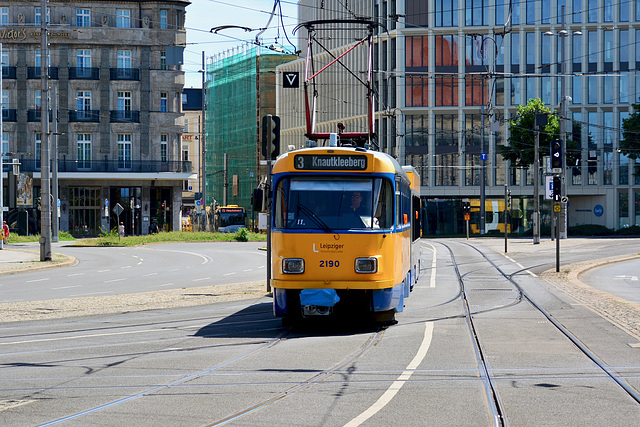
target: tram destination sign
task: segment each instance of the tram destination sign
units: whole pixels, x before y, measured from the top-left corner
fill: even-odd
[[[342,155],[320,154],[299,154],[294,156],[294,167],[298,170],[367,170],[367,157],[363,155]]]

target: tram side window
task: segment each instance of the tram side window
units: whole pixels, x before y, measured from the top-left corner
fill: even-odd
[[[402,188],[402,202],[403,222],[404,225],[404,218],[411,222],[411,213],[410,192],[410,188],[407,183],[403,183]]]
[[[396,221],[397,227],[401,227],[402,223],[402,197],[401,193],[402,189],[402,185],[401,181],[398,177],[396,180],[395,196],[396,202]]]

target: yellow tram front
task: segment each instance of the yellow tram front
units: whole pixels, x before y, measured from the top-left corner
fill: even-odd
[[[279,157],[273,168],[272,229],[272,283],[275,315],[291,319],[332,314],[365,313],[379,314],[379,318],[392,318],[394,313],[402,310],[410,288],[411,195],[409,178],[396,161],[388,155],[359,148],[327,147],[294,151]]]

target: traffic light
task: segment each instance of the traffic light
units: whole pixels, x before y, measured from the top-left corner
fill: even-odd
[[[558,139],[555,139],[551,141],[550,151],[551,161],[551,169],[562,169],[563,167],[562,141]]]
[[[470,210],[470,202],[468,201],[463,201],[463,214],[468,215],[471,213]]]
[[[561,197],[561,178],[558,176],[554,176],[553,179],[553,200],[556,201],[560,201]]]
[[[280,151],[280,119],[278,116],[268,115],[263,117],[262,124],[262,153],[265,158],[270,159],[278,156]]]

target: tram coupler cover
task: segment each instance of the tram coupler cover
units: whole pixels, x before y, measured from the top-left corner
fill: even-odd
[[[333,306],[341,300],[334,289],[305,289],[300,292],[300,303],[304,316],[319,316],[331,314]]]

